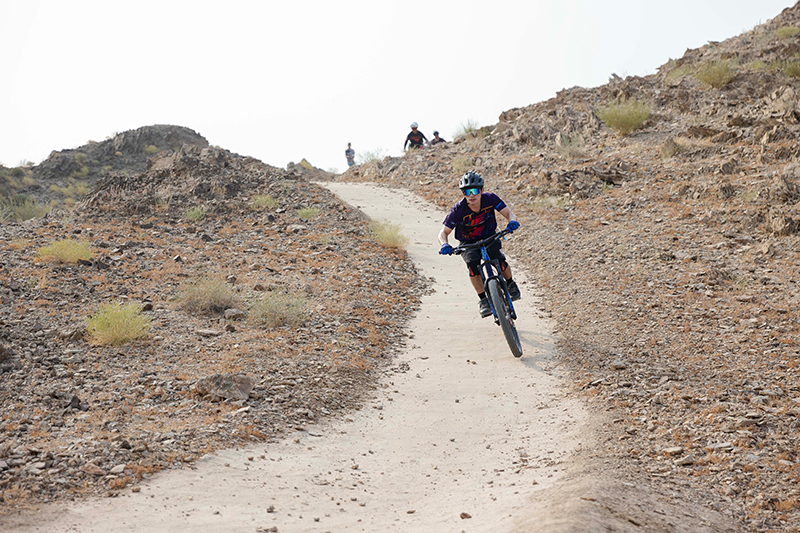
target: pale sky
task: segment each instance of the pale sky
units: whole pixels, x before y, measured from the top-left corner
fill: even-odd
[[[16,166],[25,159],[39,164],[53,150],[68,149],[146,125],[171,124],[192,128],[213,144],[281,168],[305,158],[319,168],[346,170],[345,145],[351,141],[356,152],[381,151],[386,155],[400,155],[412,120],[429,139],[436,128],[447,141],[466,120],[485,125],[497,123],[500,112],[549,99],[560,89],[576,86],[593,87],[606,83],[610,75],[645,75],[691,48],[732,37],[770,19],[795,3],[790,0],[679,0],[655,2],[644,0],[526,0],[397,2],[369,0],[216,1],[0,0],[0,164]]]

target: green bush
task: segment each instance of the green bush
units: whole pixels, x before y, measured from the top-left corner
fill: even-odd
[[[191,221],[199,221],[205,217],[206,211],[205,207],[200,206],[195,207],[187,208],[184,213],[185,218]]]
[[[97,314],[87,319],[87,332],[90,343],[98,345],[113,345],[118,346],[146,335],[150,329],[151,323],[150,317],[141,314],[142,306],[134,301],[126,304],[118,303],[108,303],[101,306]]]
[[[278,205],[277,201],[274,197],[267,195],[255,195],[250,199],[249,205],[252,209],[257,210],[262,208],[273,209]]]
[[[793,26],[784,26],[776,30],[776,37],[782,40],[791,38],[796,36],[800,32],[800,28]]]
[[[400,233],[400,225],[386,220],[375,220],[370,223],[371,234],[374,241],[383,246],[393,248],[403,248],[408,242],[408,238]]]
[[[153,145],[148,145],[143,148],[143,151],[145,154],[152,155],[158,152],[159,151],[157,147]]]
[[[248,322],[254,325],[264,327],[275,327],[285,325],[293,326],[301,324],[304,318],[306,302],[303,297],[293,295],[283,290],[275,290],[267,293],[250,307],[248,318]]]
[[[600,109],[597,113],[598,118],[607,126],[615,130],[622,135],[626,135],[642,127],[644,123],[650,115],[651,111],[648,105],[637,100],[628,100],[618,103],[612,104]]]
[[[41,248],[37,251],[37,256],[46,261],[55,261],[61,263],[76,263],[80,260],[91,260],[92,254],[88,243],[84,241],[79,241],[71,239],[65,239]]]
[[[87,155],[83,153],[78,153],[76,154],[75,154],[74,158],[78,163],[82,164],[86,161],[87,157]]]
[[[701,66],[697,71],[695,75],[700,81],[709,85],[714,88],[721,88],[728,84],[735,76],[735,68],[731,62],[727,60],[720,60],[716,61],[710,61]]]
[[[188,312],[203,315],[212,315],[221,313],[230,308],[242,308],[243,302],[241,298],[231,285],[219,276],[205,276],[198,279],[184,283],[179,289],[177,300],[178,307]]]

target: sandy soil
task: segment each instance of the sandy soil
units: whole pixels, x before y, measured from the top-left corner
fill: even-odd
[[[366,408],[335,424],[307,427],[281,442],[222,452],[200,460],[193,471],[173,471],[155,477],[122,497],[48,509],[34,523],[20,524],[11,531],[258,531],[369,531],[514,531],[534,522],[545,490],[556,487],[572,457],[588,444],[587,414],[577,401],[571,400],[553,359],[553,341],[546,322],[536,310],[535,290],[525,282],[524,271],[517,270],[515,277],[522,282],[523,298],[519,303],[519,327],[525,354],[518,360],[511,355],[497,326],[478,316],[476,300],[460,258],[438,256],[435,237],[444,214],[407,193],[361,184],[329,184],[338,196],[373,217],[400,223],[409,241],[408,252],[424,274],[434,278],[435,291],[423,300],[422,309],[411,325],[413,336],[409,348],[385,375],[380,389]]]

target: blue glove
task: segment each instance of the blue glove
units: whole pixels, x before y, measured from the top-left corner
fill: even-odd
[[[453,248],[450,244],[446,243],[442,245],[440,249],[439,254],[444,255],[451,255],[453,250]]]
[[[507,229],[509,233],[512,233],[520,227],[520,224],[516,221],[515,220],[509,222],[506,229]]]

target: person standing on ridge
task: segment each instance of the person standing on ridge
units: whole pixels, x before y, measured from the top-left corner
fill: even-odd
[[[352,167],[354,164],[355,151],[351,148],[351,143],[347,143],[347,148],[345,152],[345,154],[347,161],[348,167]]]
[[[408,134],[403,148],[405,152],[407,144],[411,148],[419,148],[423,147],[423,143],[428,143],[428,139],[418,130],[418,126],[417,122],[412,122],[410,126],[412,131]]]
[[[445,139],[441,138],[438,131],[434,131],[433,133],[434,137],[430,142],[431,145],[435,145],[441,143],[446,143]]]
[[[455,229],[455,238],[462,243],[473,243],[484,239],[495,233],[497,226],[495,210],[508,220],[507,230],[511,233],[520,227],[516,217],[502,199],[492,193],[483,193],[484,179],[477,173],[468,171],[460,179],[458,185],[465,197],[454,205],[443,221],[443,226],[438,235],[438,240],[441,246],[439,253],[443,255],[450,255],[454,249],[448,242],[449,234]],[[471,284],[479,295],[479,310],[481,317],[489,317],[492,313],[480,273],[481,254],[480,248],[465,251],[462,256],[467,265]],[[502,274],[506,281],[510,297],[515,301],[521,298],[520,289],[512,277],[511,269],[504,257],[501,241],[497,240],[485,248],[490,258],[499,260]]]

